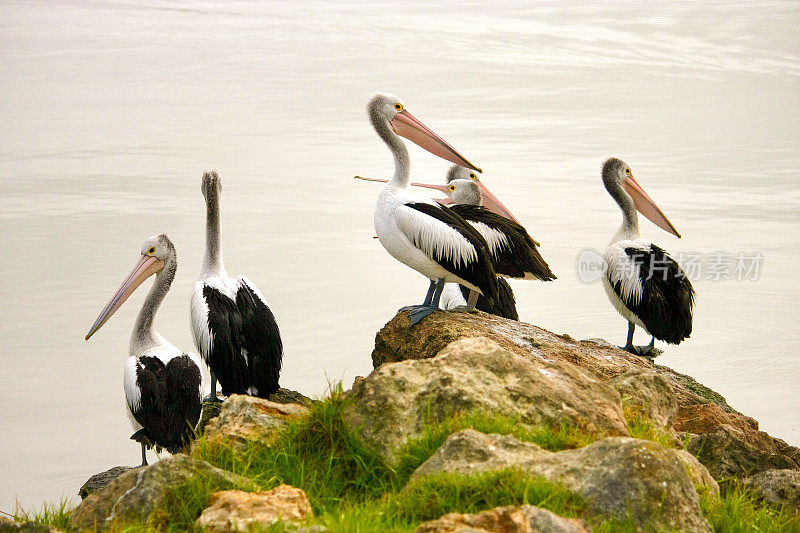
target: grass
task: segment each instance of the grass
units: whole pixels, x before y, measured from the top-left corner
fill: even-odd
[[[18,507],[14,512],[13,519],[18,522],[27,522],[29,521],[39,523],[48,524],[60,529],[67,529],[69,522],[67,513],[70,507],[71,503],[69,499],[63,499],[60,503],[55,505],[45,504],[37,511],[30,510],[26,511]]]
[[[742,488],[734,481],[724,490],[722,498],[715,498],[708,495],[702,495],[700,500],[702,512],[708,519],[716,533],[800,533],[800,514],[787,509],[760,503],[753,493]]]
[[[266,490],[283,483],[303,488],[316,514],[309,524],[323,524],[333,533],[412,532],[420,522],[435,519],[449,512],[474,513],[500,506],[530,504],[550,510],[561,516],[584,518],[597,533],[636,531],[634,524],[591,515],[582,499],[561,486],[516,470],[465,475],[450,473],[411,479],[412,472],[433,454],[450,433],[469,427],[487,433],[509,434],[552,451],[585,446],[600,437],[570,425],[531,428],[519,424],[517,419],[479,414],[463,414],[438,422],[425,421],[421,436],[408,442],[400,452],[398,464],[388,466],[375,451],[365,446],[344,424],[343,413],[348,401],[338,386],[327,400],[313,403],[307,416],[289,423],[283,431],[277,432],[270,446],[254,443],[242,448],[231,442],[198,438],[191,456],[240,475]],[[703,512],[717,532],[745,532],[800,531],[800,518],[794,513],[759,504],[750,494],[736,487],[718,498],[705,494],[701,498]],[[215,491],[231,488],[198,476],[169,490],[160,506],[152,512],[144,523],[113,523],[111,531],[198,531],[195,521]],[[675,446],[675,440],[636,410],[624,409],[631,435]],[[67,529],[66,501],[58,506],[46,506],[36,513],[17,513],[16,519],[31,520]],[[281,523],[257,531],[278,533],[286,530]]]

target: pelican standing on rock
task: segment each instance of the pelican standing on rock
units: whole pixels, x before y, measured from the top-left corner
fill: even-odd
[[[480,172],[455,164],[448,172],[447,185],[420,183],[410,183],[414,186],[435,189],[447,194],[447,198],[435,200],[442,204],[452,204],[449,208],[470,223],[488,243],[493,266],[499,276],[521,279],[535,279],[550,281],[556,278],[537,249],[539,245],[516,220],[512,213],[483,185],[479,178]],[[514,320],[519,320],[512,289],[504,279],[498,279],[498,296],[490,301],[481,295],[477,300],[476,309]],[[462,286],[447,283],[442,296],[442,306],[446,309],[461,306],[471,291]],[[388,180],[356,177],[363,180],[383,182]]]
[[[146,465],[146,447],[165,448],[172,453],[180,452],[190,440],[201,413],[202,391],[202,377],[199,358],[194,354],[183,352],[156,332],[153,325],[154,316],[167,293],[174,278],[177,267],[176,251],[172,243],[164,234],[148,238],[142,247],[140,260],[105,307],[86,336],[86,341],[107,321],[146,278],[155,274],[155,281],[144,302],[135,324],[130,341],[129,354],[124,373],[124,390],[129,411],[138,430],[130,437],[141,444],[142,466]]]
[[[466,310],[474,310],[478,293],[493,299],[497,291],[497,282],[488,252],[487,244],[481,235],[460,216],[429,199],[415,196],[409,193],[410,165],[408,151],[400,136],[407,138],[432,153],[447,160],[475,170],[479,170],[442,139],[409,113],[400,99],[392,95],[377,93],[370,99],[367,109],[370,120],[377,133],[387,145],[394,156],[395,174],[379,194],[374,216],[375,231],[382,245],[396,259],[421,273],[431,280],[428,292],[422,305],[406,307],[400,310],[408,310],[412,326],[437,309],[445,282],[456,282],[472,290]]]
[[[199,278],[194,287],[191,305],[191,323],[194,342],[203,359],[209,366],[211,374],[211,391],[206,401],[221,401],[216,395],[216,381],[220,383],[223,395],[248,394],[264,398],[278,390],[283,350],[279,329],[272,313],[260,291],[250,280],[243,276],[236,278],[229,277],[224,266],[221,248],[219,200],[221,193],[221,181],[216,171],[203,174],[201,189],[206,203],[206,250]]]
[[[680,234],[635,179],[630,167],[620,159],[612,158],[604,162],[602,173],[604,185],[623,213],[622,225],[603,254],[606,265],[606,271],[603,281],[607,294],[615,308],[629,323],[627,340],[624,349],[638,355],[650,355],[656,338],[671,344],[677,344],[690,336],[692,329],[692,311],[695,295],[692,285],[676,261],[665,251],[648,240],[641,237],[637,214],[637,210],[662,229],[680,238]],[[636,324],[645,329],[652,337],[650,344],[642,347],[633,346],[633,337]]]

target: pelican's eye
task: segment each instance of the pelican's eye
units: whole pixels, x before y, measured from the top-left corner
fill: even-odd
[[[448,189],[452,192],[456,191],[455,190],[455,186],[453,185],[449,185]]]
[[[155,250],[155,249],[156,248],[152,247],[148,250],[148,254],[154,254]]]
[[[397,111],[402,111],[403,109],[403,105],[400,103],[396,103],[395,102],[394,107]]]
[[[630,168],[626,168],[626,171],[625,171],[627,175],[631,175],[631,171]]]
[[[477,179],[477,175],[474,173],[470,173],[470,178],[474,181],[478,180]]]

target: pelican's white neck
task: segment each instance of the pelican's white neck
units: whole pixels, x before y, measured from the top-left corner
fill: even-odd
[[[145,299],[134,326],[130,341],[129,354],[133,356],[138,356],[152,348],[169,344],[155,329],[153,324],[155,315],[166,295],[174,278],[177,267],[177,261],[175,255],[169,255],[163,268],[156,276],[153,284]]]
[[[221,244],[220,212],[219,205],[219,194],[217,190],[210,190],[206,199],[207,210],[206,225],[206,248],[203,263],[200,274],[200,279],[204,279],[217,276],[228,277],[224,265]]]
[[[638,215],[632,198],[624,190],[621,186],[617,186],[610,191],[612,196],[619,206],[623,215],[622,225],[614,236],[612,242],[616,242],[623,239],[631,240],[641,238],[641,235],[638,220]]]

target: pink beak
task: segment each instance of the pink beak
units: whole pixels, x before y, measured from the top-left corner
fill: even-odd
[[[151,275],[160,271],[164,267],[164,262],[152,256],[143,255],[131,272],[124,281],[98,317],[94,324],[85,337],[87,341],[121,306],[143,281]]]
[[[391,125],[395,133],[408,139],[428,151],[448,161],[480,172],[480,169],[468,161],[462,156],[450,145],[407,111],[403,110],[395,115],[391,121]]]
[[[478,181],[478,186],[482,196],[482,204],[488,210],[493,212],[498,215],[511,220],[519,224],[519,222],[510,211],[497,198],[482,182]],[[447,195],[447,198],[439,199],[435,200],[442,204],[452,204],[452,200],[449,196],[450,192],[447,185],[412,182],[411,185],[417,187],[433,189],[440,191]],[[369,178],[359,176],[355,176],[356,179],[384,183],[389,181],[385,179]]]
[[[681,236],[676,229],[660,209],[638,183],[631,173],[623,182],[623,186],[626,192],[632,197],[635,206],[638,211],[648,219],[662,229],[680,238]]]

